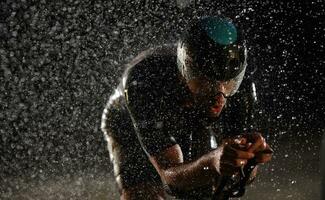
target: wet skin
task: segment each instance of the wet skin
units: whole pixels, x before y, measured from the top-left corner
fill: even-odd
[[[212,82],[207,79],[203,78],[198,78],[190,80],[189,80],[187,84],[192,94],[194,102],[193,103],[195,107],[199,110],[201,110],[207,114],[207,116],[214,118],[219,116],[222,110],[226,103],[226,93],[228,93],[227,89],[225,86],[224,81],[216,81]]]

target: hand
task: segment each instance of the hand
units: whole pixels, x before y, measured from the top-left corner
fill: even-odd
[[[238,174],[241,167],[247,164],[247,161],[254,158],[257,163],[265,163],[271,160],[273,151],[270,147],[265,141],[264,137],[259,133],[254,133],[252,134],[243,134],[233,138],[228,138],[223,141],[221,146],[217,149],[211,153],[212,157],[212,167],[216,168],[217,172],[221,175],[230,176]]]
[[[266,142],[264,137],[259,133],[255,132],[257,133],[249,134],[243,134],[241,137],[242,145],[243,143],[246,147],[248,152],[254,153],[255,155],[255,161],[258,163],[265,163],[270,161],[272,157],[273,151],[270,147]]]
[[[246,165],[248,160],[254,158],[255,156],[256,155],[252,152],[248,152],[247,149],[246,144],[245,144],[247,140],[244,138],[243,139],[236,137],[237,138],[233,138],[225,139],[220,147],[213,152],[211,152],[212,154],[212,161],[213,167],[215,167],[217,171],[220,175],[227,176],[229,176],[236,175],[239,171],[242,166]]]

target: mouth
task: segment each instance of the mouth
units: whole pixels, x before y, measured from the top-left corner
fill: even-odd
[[[211,112],[214,114],[219,114],[221,112],[222,108],[222,106],[220,105],[216,105],[212,107],[211,108]]]

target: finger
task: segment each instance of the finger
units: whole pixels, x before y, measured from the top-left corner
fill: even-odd
[[[224,156],[223,157],[222,155],[221,160],[222,163],[230,165],[234,167],[241,167],[247,164],[248,160],[247,162],[247,159],[241,159],[235,158]]]
[[[256,154],[246,151],[239,150],[232,147],[230,146],[232,145],[228,145],[224,147],[224,151],[223,153],[224,155],[229,157],[231,158],[246,159],[250,159],[254,157],[255,155]]]
[[[251,143],[248,143],[244,144],[231,144],[231,146],[232,148],[244,151],[247,151],[251,145]]]
[[[235,144],[245,145],[247,142],[247,138],[243,137],[241,136],[243,135],[241,135],[237,136],[234,140]]]
[[[248,141],[247,137],[245,136],[248,134],[242,134],[238,136],[238,138],[234,141],[236,141],[235,144],[231,145],[235,148],[238,149],[245,151],[246,151],[251,147],[252,143]]]
[[[228,144],[238,144],[238,145],[242,144],[242,145],[246,144],[247,141],[248,140],[240,135],[237,136],[229,138],[223,139],[223,144],[227,145]]]
[[[267,143],[266,142],[266,147],[264,148],[260,146],[260,147],[256,149],[254,153],[257,154],[257,153],[268,154],[272,154],[273,152],[273,151]]]
[[[252,135],[250,139],[252,140],[252,145],[249,147],[248,152],[256,152],[256,150],[264,150],[266,148],[266,144],[265,140],[262,136],[262,135],[258,133],[253,133],[255,134],[250,134]]]
[[[223,154],[233,159],[250,159],[254,157],[255,155],[256,154],[247,151],[234,148],[231,146],[229,145],[225,147],[224,150]]]
[[[269,154],[259,153],[257,154],[255,159],[257,163],[264,163],[269,162],[272,158],[272,154]]]
[[[245,159],[234,159],[236,160],[232,160],[231,163],[234,167],[242,167],[242,166],[247,164],[247,160]]]
[[[256,162],[261,163],[265,163],[270,161],[272,157],[273,151],[268,144],[266,144],[266,148],[263,150],[256,153],[256,159],[255,157]]]
[[[255,133],[247,133],[242,135],[243,138],[246,138],[247,142],[255,143],[255,142],[261,138],[263,138],[261,133],[257,132],[253,132]]]
[[[266,145],[265,150],[264,148],[261,152],[260,150],[261,153],[272,154],[274,152],[273,149],[269,146],[270,145],[266,143]]]
[[[260,153],[267,154],[273,154],[274,151],[271,149],[266,149],[262,151],[260,151]]]

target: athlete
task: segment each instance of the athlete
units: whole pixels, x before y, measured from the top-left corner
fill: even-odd
[[[216,124],[226,104],[237,91],[243,79],[246,68],[247,51],[244,40],[240,31],[230,19],[217,16],[199,18],[194,21],[176,45],[166,45],[144,51],[128,64],[120,84],[110,98],[103,112],[101,128],[106,139],[121,199],[166,199],[166,193],[184,199],[211,199],[213,191],[219,190],[223,177],[237,176],[249,160],[254,159],[255,164],[266,163],[271,159],[272,151],[260,133],[247,134],[243,133],[233,133],[238,136],[221,139],[221,134]],[[256,175],[257,167],[254,167],[247,183],[252,181]]]

